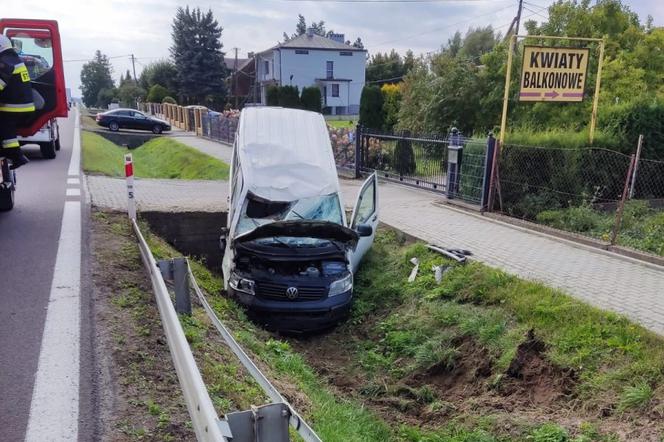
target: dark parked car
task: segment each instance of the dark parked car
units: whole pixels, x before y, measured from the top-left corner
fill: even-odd
[[[128,129],[147,130],[157,134],[163,131],[171,131],[171,126],[167,122],[144,114],[141,112],[131,109],[115,109],[103,113],[97,114],[96,119],[97,124],[107,128],[112,131],[117,131],[120,129]]]

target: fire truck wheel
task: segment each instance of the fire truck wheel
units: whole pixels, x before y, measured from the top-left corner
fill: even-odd
[[[43,158],[46,159],[54,159],[56,156],[56,145],[55,141],[51,141],[49,142],[39,143],[41,153]]]
[[[8,189],[2,188],[0,191],[0,211],[8,211],[12,209],[14,205],[14,189]]]

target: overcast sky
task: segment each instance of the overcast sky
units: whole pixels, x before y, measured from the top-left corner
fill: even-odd
[[[518,0],[478,0],[405,3],[359,3],[355,4],[319,1],[261,0],[194,0],[187,2],[180,0],[2,0],[1,15],[5,17],[56,19],[60,26],[65,60],[74,60],[66,62],[66,81],[74,96],[79,96],[81,59],[90,59],[97,48],[112,58],[115,79],[132,67],[128,55],[132,53],[137,57],[136,72],[138,76],[144,65],[169,55],[171,23],[177,6],[210,8],[223,28],[222,41],[227,57],[233,57],[233,47],[239,47],[239,57],[245,57],[248,52],[266,49],[280,41],[283,32],[293,33],[299,12],[309,21],[324,20],[328,29],[345,34],[346,39],[353,41],[360,36],[370,53],[394,48],[402,53],[410,48],[417,54],[437,50],[457,30],[464,32],[469,27],[492,25],[497,30],[505,32],[516,12]],[[638,13],[643,23],[648,14],[653,15],[655,25],[664,26],[664,0],[625,0],[631,9]],[[545,20],[547,7],[554,0],[524,0],[523,19]]]

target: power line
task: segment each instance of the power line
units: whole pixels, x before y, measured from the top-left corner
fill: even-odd
[[[480,2],[493,1],[491,0],[281,0],[279,1],[294,2],[300,2],[323,3],[325,2],[330,3],[449,3],[472,2]]]

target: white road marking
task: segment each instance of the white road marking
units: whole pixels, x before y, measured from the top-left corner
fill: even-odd
[[[70,185],[79,185],[80,183],[80,179],[78,178],[67,178],[67,184]]]
[[[59,242],[39,358],[25,440],[26,442],[63,441],[76,441],[78,437],[80,350],[80,295],[81,273],[81,201],[65,201]],[[80,140],[79,111],[76,109],[72,154],[68,174],[77,177],[80,173]],[[80,189],[67,189],[68,196],[70,190],[77,190],[80,196]]]
[[[75,113],[75,119],[74,136],[72,152],[68,172],[69,177],[78,177],[80,173],[80,113],[77,106],[76,108]]]
[[[67,201],[65,203],[58,249],[41,347],[25,442],[64,441],[76,441],[78,436],[79,391],[80,313],[81,230],[81,203],[77,201]]]
[[[80,189],[76,188],[67,188],[66,191],[66,196],[80,196],[81,194],[81,193]]]

